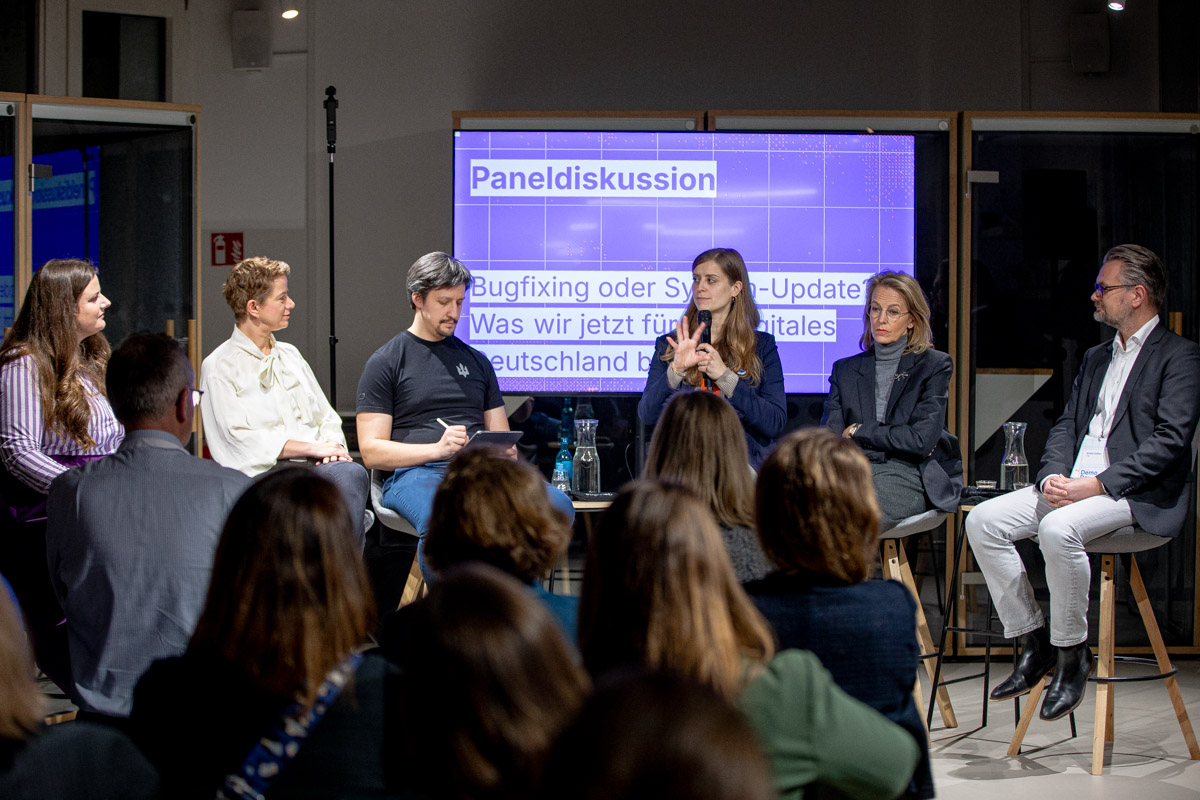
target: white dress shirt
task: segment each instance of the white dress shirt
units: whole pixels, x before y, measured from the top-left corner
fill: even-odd
[[[1088,435],[1101,439],[1107,438],[1114,420],[1114,415],[1126,382],[1143,344],[1158,323],[1159,318],[1156,314],[1146,323],[1127,339],[1123,347],[1119,334],[1114,336],[1112,359],[1106,372],[1097,401],[1097,406],[1089,426]]]
[[[235,328],[230,339],[218,346],[202,363],[200,387],[203,392],[201,407],[204,430],[212,457],[222,465],[236,469],[252,477],[273,467],[288,440],[346,445],[341,418],[329,403],[308,364],[295,347],[271,337],[271,354],[265,355],[245,333]]]

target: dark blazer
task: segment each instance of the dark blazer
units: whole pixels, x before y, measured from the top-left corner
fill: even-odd
[[[812,571],[793,573],[774,572],[763,579],[744,584],[744,588],[775,633],[780,651],[791,648],[812,650],[842,690],[908,730],[920,746],[922,755],[905,798],[930,798],[934,793],[927,739],[921,712],[916,706],[912,692],[920,658],[915,623],[916,605],[910,592],[897,581],[870,580],[852,586]]]
[[[865,352],[835,361],[830,378],[830,391],[824,406],[822,424],[840,435],[850,424],[861,424],[853,439],[872,459],[902,459],[918,466],[927,497],[936,508],[949,512],[956,511],[962,487],[962,467],[958,439],[946,430],[946,420],[949,383],[953,373],[953,362],[948,354],[931,349],[918,353],[905,353],[900,359],[887,403],[884,422],[875,421],[875,358],[873,347]]]
[[[727,398],[739,416],[745,432],[750,464],[756,469],[762,464],[778,436],[783,432],[787,419],[787,413],[783,371],[774,336],[757,330],[756,352],[763,366],[761,382],[755,387],[744,380],[740,381],[738,389]],[[657,338],[645,389],[638,405],[638,415],[646,425],[654,425],[668,402],[676,392],[695,390],[685,382],[672,392],[667,382],[666,371],[669,365],[661,359],[667,348],[666,335]]]
[[[1110,466],[1097,477],[1111,496],[1128,499],[1135,521],[1146,531],[1161,536],[1176,537],[1184,523],[1191,497],[1184,492],[1191,469],[1200,408],[1200,346],[1169,331],[1162,319],[1146,340],[1132,367],[1119,400],[1107,443]],[[1045,478],[1055,474],[1069,475],[1094,413],[1103,381],[1112,357],[1112,341],[1088,349],[1065,410],[1050,432],[1037,481],[1039,487]]]

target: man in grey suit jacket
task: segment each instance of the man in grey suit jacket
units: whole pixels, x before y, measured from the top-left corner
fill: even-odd
[[[191,437],[194,411],[193,372],[179,344],[163,334],[142,334],[129,337],[113,354],[107,369],[108,396],[116,415],[126,429],[126,436],[116,453],[60,475],[50,486],[47,509],[47,553],[52,581],[66,615],[72,677],[72,698],[82,711],[118,717],[129,716],[135,683],[154,660],[184,652],[205,601],[216,545],[230,507],[252,481],[242,473],[193,456],[181,446]]]
[[[1121,245],[1106,253],[1092,295],[1095,319],[1117,329],[1115,340],[1087,350],[1065,411],[1051,430],[1036,485],[984,502],[967,518],[966,531],[1008,637],[1019,637],[1022,651],[1012,675],[990,694],[994,701],[1022,695],[1054,668],[1041,712],[1042,719],[1058,719],[1080,704],[1093,661],[1086,643],[1090,565],[1083,547],[1088,541],[1134,523],[1155,536],[1177,536],[1188,511],[1187,483],[1200,410],[1200,346],[1171,333],[1157,317],[1167,289],[1163,262],[1150,250],[1136,245]],[[1044,557],[1051,604],[1049,633],[1013,542],[1036,535]]]

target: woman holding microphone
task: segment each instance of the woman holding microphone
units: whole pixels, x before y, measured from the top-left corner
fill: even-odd
[[[734,408],[745,432],[750,464],[755,470],[763,462],[776,437],[782,432],[787,418],[782,367],[773,335],[758,330],[760,319],[743,257],[734,249],[714,248],[699,254],[693,262],[691,299],[673,337],[667,334],[657,338],[646,385],[638,407],[639,416],[645,424],[655,425],[668,400],[680,391],[702,389],[723,396]]]

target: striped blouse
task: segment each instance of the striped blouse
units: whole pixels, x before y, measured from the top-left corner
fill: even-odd
[[[0,367],[0,464],[14,477],[41,494],[46,494],[53,479],[70,468],[62,463],[80,455],[99,456],[114,453],[124,437],[124,429],[116,419],[107,400],[87,377],[82,378],[88,391],[91,413],[87,429],[98,446],[86,454],[75,441],[46,427],[34,361],[31,356],[23,356]]]

